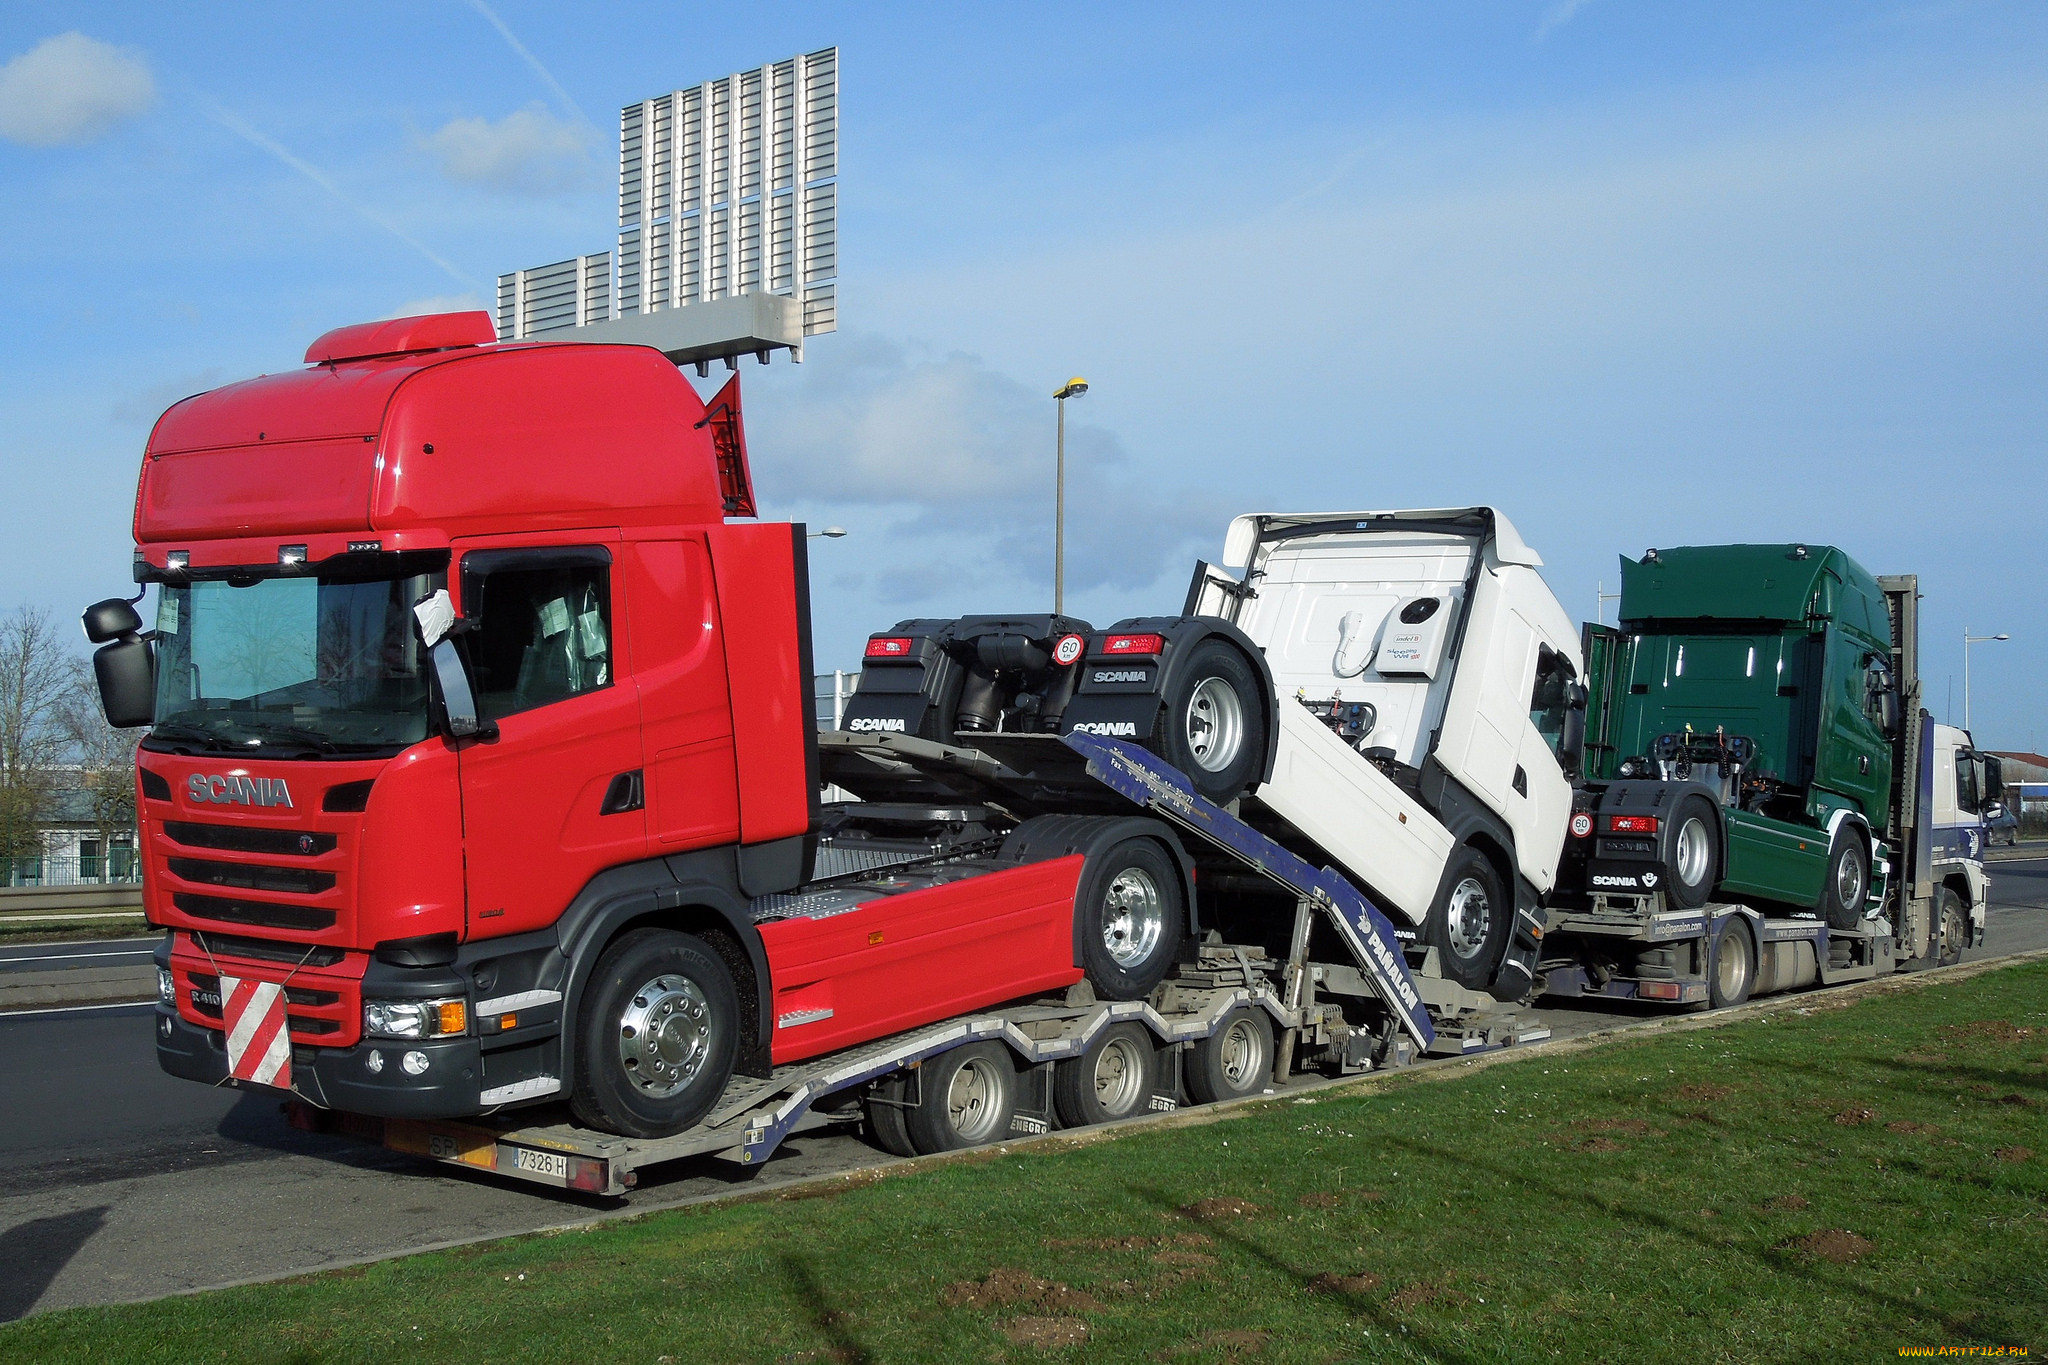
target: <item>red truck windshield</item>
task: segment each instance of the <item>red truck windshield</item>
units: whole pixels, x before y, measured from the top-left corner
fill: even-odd
[[[443,574],[419,574],[405,577],[336,582],[310,577],[275,577],[162,585],[157,624],[157,719],[146,745],[153,749],[291,753],[300,756],[394,753],[427,737],[429,728],[425,656],[413,628],[411,606],[445,582]]]

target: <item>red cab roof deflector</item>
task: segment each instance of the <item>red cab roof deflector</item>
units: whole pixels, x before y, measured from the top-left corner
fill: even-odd
[[[489,312],[477,311],[416,316],[346,326],[324,333],[308,349],[303,359],[310,365],[491,344],[497,340],[494,323]]]

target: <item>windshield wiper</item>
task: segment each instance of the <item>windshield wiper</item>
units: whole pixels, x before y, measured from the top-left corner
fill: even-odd
[[[152,726],[146,739],[153,740],[161,739],[168,742],[183,741],[196,741],[209,750],[232,750],[235,746],[229,741],[209,729],[176,721]]]
[[[244,720],[239,722],[241,727],[259,737],[278,736],[304,744],[320,752],[335,753],[340,751],[340,746],[326,736],[314,730],[296,726]]]

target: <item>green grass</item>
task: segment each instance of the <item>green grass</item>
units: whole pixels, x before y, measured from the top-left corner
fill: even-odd
[[[132,918],[64,922],[13,920],[0,920],[0,946],[19,946],[87,940],[138,937],[156,934],[138,914]]]
[[[1750,1360],[1895,1359],[1902,1344],[2048,1346],[2048,962],[1843,1004],[1795,998],[1754,1021],[1541,1054],[1433,1080],[1423,1075],[1250,1107],[1210,1121],[989,1152],[789,1195],[718,1205],[142,1306],[52,1313],[0,1330],[0,1361],[917,1361]],[[233,1237],[231,1208],[193,1238]]]

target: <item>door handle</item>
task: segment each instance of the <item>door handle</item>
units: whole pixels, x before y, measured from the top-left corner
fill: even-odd
[[[611,781],[600,806],[600,816],[606,816],[644,809],[644,783],[642,769],[617,774]]]

